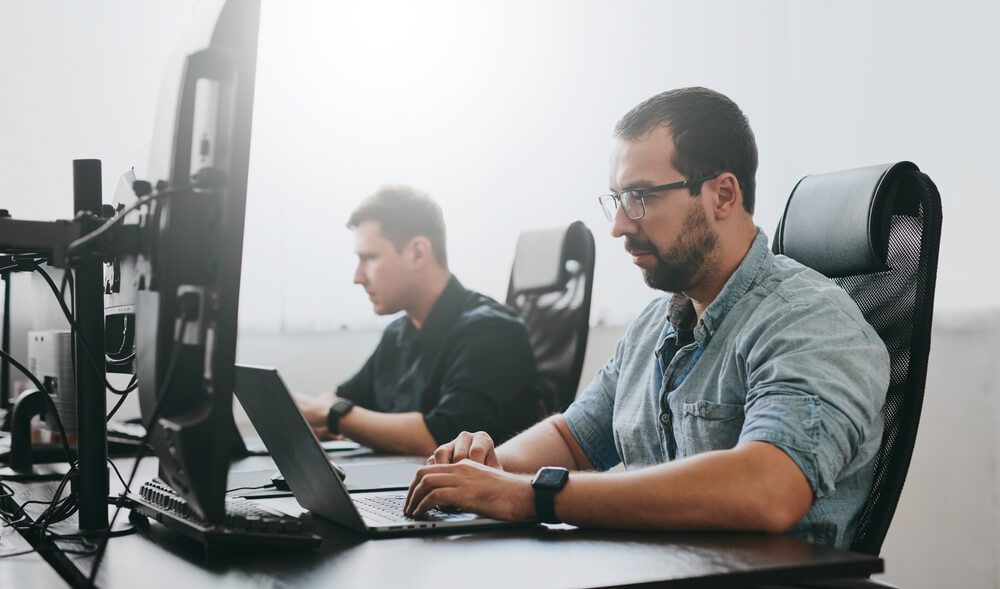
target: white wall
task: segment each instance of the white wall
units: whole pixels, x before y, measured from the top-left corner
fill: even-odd
[[[1000,587],[1000,569],[997,557],[1000,550],[1000,506],[997,501],[1000,488],[1000,445],[996,431],[1000,418],[1000,367],[996,361],[1000,356],[1000,312],[935,320],[924,404],[910,469],[897,511],[882,551],[886,564],[885,579],[892,584],[908,588],[939,588],[948,587],[981,588]]]
[[[989,221],[1000,214],[1000,199],[991,181],[1000,127],[1000,41],[990,28],[1000,19],[1000,4],[984,0],[867,2],[713,1],[510,0],[486,2],[378,0],[263,2],[247,221],[241,323],[245,331],[315,331],[377,325],[362,291],[350,284],[354,259],[344,222],[354,204],[384,182],[411,182],[440,199],[449,225],[452,268],[468,285],[502,299],[517,232],[582,218],[597,234],[597,283],[594,295],[594,319],[622,325],[649,296],[600,214],[595,197],[607,188],[607,151],[612,125],[628,108],[658,91],[683,85],[704,84],[727,93],[744,108],[756,132],[760,149],[758,224],[771,232],[793,183],[804,174],[911,158],[935,179],[944,197],[944,219],[938,304],[942,311],[986,309],[995,304],[1000,275],[982,271],[997,243]],[[191,0],[65,2],[24,0],[0,4],[0,69],[5,75],[0,100],[0,205],[22,218],[70,217],[71,158],[96,157],[105,160],[105,196],[111,200],[119,175],[134,165],[141,175],[149,158],[154,113],[167,57],[198,2]]]

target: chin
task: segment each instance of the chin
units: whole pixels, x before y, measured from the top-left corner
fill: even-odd
[[[389,306],[382,304],[373,304],[373,311],[378,315],[382,316],[395,314],[401,310],[400,308],[393,306]]]

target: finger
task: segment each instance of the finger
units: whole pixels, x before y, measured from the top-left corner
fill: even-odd
[[[413,480],[408,488],[403,510],[404,514],[408,514],[411,501],[412,501],[416,489],[424,475],[423,469],[418,469],[416,472]]]
[[[405,514],[410,514],[412,506],[416,506],[417,496],[422,497],[428,487],[423,486],[424,479],[439,470],[442,465],[435,465],[418,469],[415,474],[415,477],[408,490],[403,510]]]
[[[449,442],[442,445],[437,448],[434,453],[428,460],[428,464],[448,464],[452,462],[454,451],[454,442]]]
[[[475,434],[469,448],[468,458],[476,462],[485,464],[487,456],[493,451],[494,443],[491,437],[485,432],[480,431]]]
[[[470,446],[474,438],[473,434],[464,430],[452,443],[454,444],[454,449],[451,462],[458,462],[468,457]]]
[[[407,515],[412,515],[413,510],[427,494],[438,488],[453,486],[459,483],[459,477],[450,469],[443,472],[439,469],[436,471],[426,471],[419,482],[415,482],[411,487],[411,491],[408,495],[403,511]]]
[[[419,518],[424,516],[427,512],[440,506],[449,505],[455,505],[459,495],[458,490],[454,487],[445,487],[432,490],[426,494],[421,501],[413,511],[412,517]]]

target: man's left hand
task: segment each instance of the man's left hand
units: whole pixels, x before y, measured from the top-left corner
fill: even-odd
[[[415,478],[409,489],[404,514],[413,517],[422,517],[427,511],[437,508],[458,509],[501,520],[512,521],[527,521],[535,518],[534,497],[530,476],[510,473],[466,459],[454,464],[441,464],[429,465],[418,470]]]

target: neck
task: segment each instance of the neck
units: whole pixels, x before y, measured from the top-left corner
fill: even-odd
[[[446,288],[451,276],[450,272],[445,269],[434,269],[427,278],[419,281],[412,304],[406,309],[407,315],[412,324],[419,330],[422,326],[438,300]]]
[[[756,227],[750,222],[749,227],[743,228],[728,241],[720,240],[720,247],[716,249],[712,259],[707,261],[705,274],[696,286],[684,292],[691,300],[696,313],[696,319],[700,319],[703,313],[717,297],[727,282],[746,256],[756,236]]]

